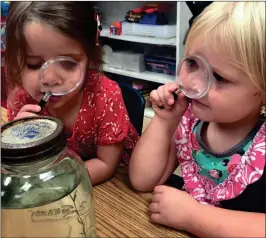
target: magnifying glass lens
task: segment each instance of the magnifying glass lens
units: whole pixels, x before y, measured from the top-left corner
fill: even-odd
[[[177,78],[179,86],[181,87],[184,94],[188,97],[193,99],[202,97],[206,94],[209,89],[211,81],[211,69],[207,61],[200,57],[200,56],[193,55],[187,57],[182,60],[179,66],[178,73],[178,78]]]
[[[41,91],[45,93],[44,97],[42,99],[38,104],[42,107],[46,104],[50,97],[51,96],[62,96],[72,92],[80,85],[82,84],[83,80],[83,76],[80,64],[71,58],[68,57],[61,56],[50,60],[45,63],[40,70],[39,74],[39,78]]]
[[[66,57],[60,57],[51,60],[44,64],[40,71],[40,78],[41,90],[45,92],[51,92],[55,96],[61,96],[71,92],[78,87],[83,80],[81,68],[78,62],[74,61],[72,58]]]

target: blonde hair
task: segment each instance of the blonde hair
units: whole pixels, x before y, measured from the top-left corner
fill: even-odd
[[[204,36],[205,40],[212,44],[215,50],[219,44],[219,49],[223,49],[228,55],[230,62],[236,67],[247,75],[254,84],[261,92],[262,96],[265,97],[265,17],[265,2],[214,2],[205,9],[195,20],[187,37],[185,51],[185,55],[187,55],[192,42],[199,36]]]

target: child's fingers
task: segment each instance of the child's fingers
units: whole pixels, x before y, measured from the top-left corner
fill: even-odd
[[[171,110],[173,105],[175,102],[175,100],[173,94],[177,89],[177,87],[176,83],[172,82],[174,83],[168,83],[159,87],[158,88],[157,90],[153,90],[150,95],[150,99],[154,107],[158,107],[163,108],[169,110]]]
[[[170,83],[168,83],[160,87],[158,91],[159,91],[158,93],[161,101],[162,101],[164,105],[167,109],[171,109],[173,104],[174,104],[175,100],[174,101],[173,93],[177,90],[177,86],[176,83],[172,82]]]
[[[151,221],[155,223],[162,223],[160,222],[161,220],[161,214],[159,213],[152,213],[151,216]]]
[[[178,85],[174,82],[169,82],[171,83],[167,83],[166,85],[170,93],[171,93],[175,92],[178,88]]]
[[[159,211],[159,203],[156,203],[152,202],[149,207],[149,212],[154,213],[158,213]]]
[[[41,107],[37,105],[33,104],[28,104],[26,105],[25,105],[21,108],[19,112],[15,118],[16,119],[18,119],[28,117],[38,116],[38,114],[37,113],[41,111]]]
[[[165,95],[165,90],[167,89],[164,89],[168,86],[164,85],[162,86],[160,86],[157,90],[158,95],[159,99],[162,104],[162,105],[165,109],[169,109],[171,108],[168,104],[167,102],[168,98],[166,96],[168,95]]]
[[[41,107],[39,105],[27,104],[28,105],[24,105],[20,110],[21,114],[23,112],[34,112],[36,113],[41,111]]]
[[[156,203],[160,202],[161,198],[160,200],[161,196],[161,193],[157,193],[152,196],[152,201],[153,203],[158,202]]]
[[[159,88],[158,86],[157,92],[159,99],[164,105],[165,102],[164,95],[164,91],[163,87],[165,86],[160,86]]]
[[[174,98],[173,94],[175,91],[177,87],[175,85],[169,84],[167,85],[165,85],[164,90],[164,94],[166,101],[167,104],[171,106],[173,105],[175,101]]]
[[[163,106],[162,102],[161,102],[159,97],[158,94],[157,90],[153,90],[150,94],[150,99],[153,105],[156,106]]]
[[[164,191],[165,186],[163,185],[159,185],[155,187],[153,192],[154,196],[156,194],[162,194]]]
[[[21,112],[19,113],[18,114],[15,118],[15,119],[19,119],[29,117],[34,117],[39,115],[31,112]]]

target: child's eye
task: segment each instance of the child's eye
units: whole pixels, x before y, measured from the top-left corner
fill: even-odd
[[[187,64],[190,66],[195,66],[196,65],[196,61],[192,59],[187,59]]]
[[[194,70],[198,69],[198,65],[196,61],[196,60],[188,58],[186,61],[187,62],[187,66],[192,70]]]
[[[40,69],[42,65],[40,64],[27,64],[28,69],[32,70],[36,70]]]
[[[60,65],[66,70],[73,70],[78,66],[74,63],[69,61],[64,61],[60,62]]]
[[[221,76],[218,74],[214,72],[213,75],[217,81],[222,82],[220,81],[225,81],[225,79]]]

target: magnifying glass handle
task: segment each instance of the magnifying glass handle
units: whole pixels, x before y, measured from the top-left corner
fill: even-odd
[[[179,88],[174,92],[172,94],[174,98],[174,101],[176,101],[178,97],[178,94],[180,94],[182,90],[181,86],[180,88]],[[160,109],[164,109],[164,106],[159,106]]]
[[[44,96],[39,102],[38,105],[42,108],[45,106],[49,99],[52,94],[51,92],[47,92]]]
[[[178,96],[178,94],[180,94],[182,90],[181,86],[180,89],[179,87],[176,91],[172,93],[175,101],[177,100]]]

